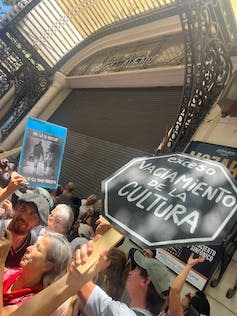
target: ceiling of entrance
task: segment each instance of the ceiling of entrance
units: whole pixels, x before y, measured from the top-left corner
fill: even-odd
[[[99,31],[110,27],[115,24],[118,24],[133,19],[142,15],[146,15],[153,12],[159,12],[162,10],[168,10],[174,6],[174,0],[41,0],[24,15],[19,21],[17,27],[20,32],[41,56],[51,67],[58,63],[67,53],[90,36],[90,35],[95,34]]]

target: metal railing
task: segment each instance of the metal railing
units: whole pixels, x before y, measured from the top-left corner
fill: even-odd
[[[15,85],[15,96],[11,107],[0,122],[0,141],[3,141],[46,91],[49,86],[55,72],[81,48],[81,43],[85,45],[97,38],[113,33],[113,28],[119,27],[120,30],[127,27],[129,22],[144,23],[144,20],[137,22],[138,17],[146,18],[150,13],[156,13],[156,19],[160,18],[157,13],[175,8],[175,0],[75,0],[22,0],[0,23],[0,75],[1,97],[8,91],[11,86]]]

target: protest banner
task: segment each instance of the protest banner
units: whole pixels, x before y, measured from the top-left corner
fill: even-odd
[[[157,258],[175,272],[178,273],[182,270],[192,252],[198,255],[204,255],[206,258],[205,262],[201,265],[193,267],[187,278],[188,282],[201,290],[203,289],[215,270],[221,259],[223,251],[224,250],[222,245],[191,245],[193,246],[181,247],[169,247],[162,249],[157,249]],[[237,179],[237,149],[232,147],[224,146],[216,144],[212,144],[196,141],[192,141],[184,151],[196,157],[217,161],[225,165],[232,175],[235,180]]]
[[[48,188],[55,188],[57,187],[60,174],[63,155],[66,140],[67,128],[34,118],[29,117],[27,120],[22,149],[20,157],[19,168],[18,172],[25,177],[30,186],[36,186]]]
[[[237,221],[237,189],[227,169],[220,163],[183,154],[171,154],[163,156],[136,158],[123,167],[103,182],[103,187],[105,196],[104,203],[105,216],[119,229],[127,234],[134,242],[142,246],[155,247],[166,247],[172,245],[215,244],[221,244],[224,238],[231,230]]]

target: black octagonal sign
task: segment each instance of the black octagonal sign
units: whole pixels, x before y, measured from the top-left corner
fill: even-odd
[[[178,244],[182,245],[196,243],[203,244],[213,243],[217,244],[221,243],[237,221],[237,189],[228,170],[220,163],[204,159],[197,158],[186,154],[171,154],[163,156],[135,158],[103,182],[105,197],[104,203],[105,215],[116,227],[127,234],[134,242],[151,247],[159,247]]]

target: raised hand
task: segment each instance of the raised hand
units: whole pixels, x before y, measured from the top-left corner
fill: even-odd
[[[194,259],[194,253],[192,253],[189,258],[187,262],[187,266],[188,265],[192,267],[197,264],[200,263],[204,262],[206,258],[204,257],[206,256],[201,256],[197,258]]]
[[[11,201],[7,199],[2,202],[2,208],[6,211],[4,212],[10,216],[12,216],[14,211],[13,212],[13,207]]]
[[[104,217],[100,215],[99,219],[96,221],[96,225],[97,223],[98,225],[96,229],[96,235],[103,235],[112,227],[111,223],[107,221]]]
[[[8,191],[12,192],[12,193],[22,187],[27,184],[27,182],[25,178],[21,175],[20,175],[16,172],[14,171],[11,175],[10,181],[9,181],[7,189],[8,189]]]
[[[81,245],[80,249],[77,249],[74,254],[74,258],[73,265],[77,267],[78,266],[81,264],[85,264],[87,261],[88,257],[92,254],[93,250],[93,247],[94,241],[92,240],[87,243]]]
[[[68,281],[70,285],[71,290],[76,291],[74,290],[78,291],[82,285],[83,286],[86,283],[94,279],[97,274],[102,271],[106,269],[111,263],[107,256],[107,251],[102,251],[98,259],[86,272],[82,273],[77,269],[81,264],[85,264],[87,261],[89,257],[93,252],[93,241],[90,241],[86,244],[81,245],[81,248],[76,250],[75,254],[74,259],[68,270],[69,274],[68,275]]]

